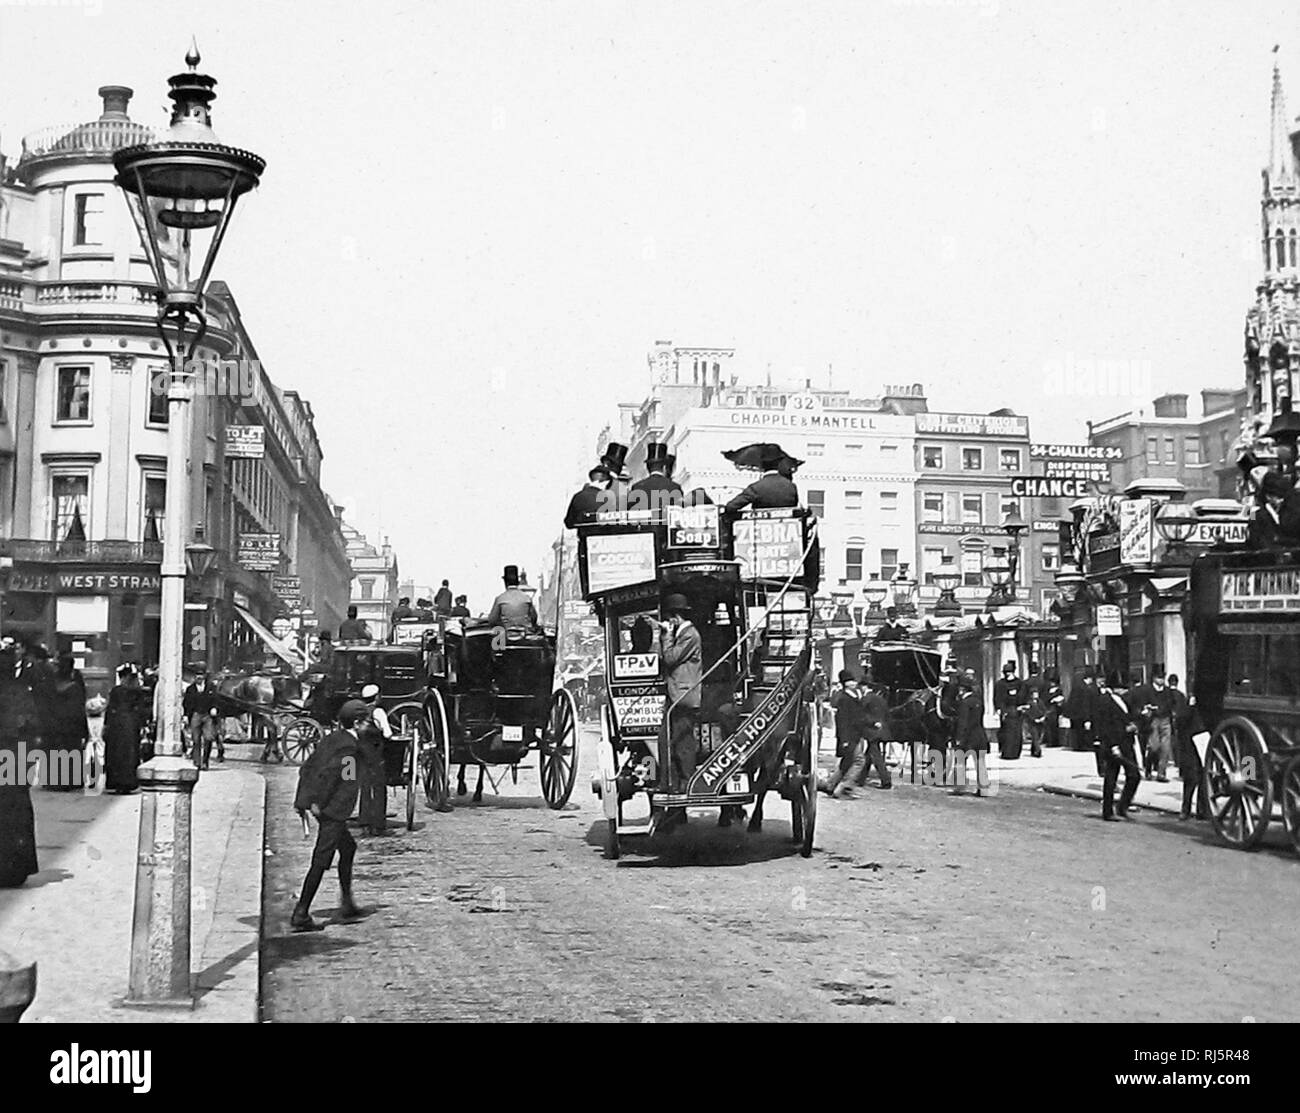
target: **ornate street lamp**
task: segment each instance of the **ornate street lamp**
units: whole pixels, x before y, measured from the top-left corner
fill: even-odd
[[[1156,517],[1156,526],[1161,535],[1168,544],[1170,557],[1183,555],[1186,545],[1197,525],[1197,517],[1191,508],[1181,503],[1167,502],[1160,510]]]
[[[1054,574],[1054,581],[1060,594],[1061,601],[1067,605],[1071,605],[1077,599],[1085,584],[1085,577],[1080,571],[1072,559],[1062,559],[1059,569]]]
[[[934,581],[940,590],[940,596],[934,605],[932,613],[937,618],[961,617],[964,612],[962,606],[955,596],[955,591],[961,581],[960,573],[951,554],[943,554],[939,571],[934,574]]]
[[[819,594],[814,597],[814,604],[817,616],[825,626],[829,626],[835,617],[836,605],[833,599],[828,594]]]
[[[126,196],[158,287],[158,330],[170,356],[168,446],[166,484],[168,504],[163,542],[159,679],[159,721],[155,757],[140,768],[142,798],[128,1005],[193,1007],[190,968],[191,794],[198,770],[181,756],[181,673],[184,645],[184,585],[187,568],[185,536],[189,514],[189,422],[186,408],[194,388],[189,364],[206,330],[203,294],[237,199],[257,185],[265,164],[257,155],[221,144],[209,126],[215,79],[195,72],[201,58],[193,45],[186,57],[188,72],[171,77],[172,124],[160,141],[124,148],[115,153],[116,182]]]
[[[991,589],[986,601],[985,610],[990,613],[1000,606],[1005,606],[1013,596],[1009,588],[1012,574],[1010,562],[1007,558],[996,555],[984,562],[983,573],[986,583]]]
[[[898,569],[892,581],[893,602],[901,617],[911,618],[916,616],[916,608],[914,600],[915,593],[918,586],[917,581],[908,575],[909,562],[900,562]]]
[[[834,625],[853,625],[853,618],[848,609],[854,598],[854,590],[848,587],[846,581],[841,580],[838,586],[831,591],[830,595],[836,609],[832,621]]]
[[[1008,535],[1008,548],[1007,552],[1008,572],[1005,586],[1004,597],[1007,604],[1013,603],[1015,599],[1021,547],[1020,535],[1029,527],[1021,516],[1017,507],[1013,507],[1002,523],[1002,530]]]
[[[862,593],[868,604],[868,610],[865,617],[865,625],[879,625],[885,620],[886,616],[882,608],[883,603],[889,590],[888,586],[880,580],[878,573],[871,573],[869,581],[862,587]]]

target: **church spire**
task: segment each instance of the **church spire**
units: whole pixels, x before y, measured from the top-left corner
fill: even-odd
[[[1272,91],[1270,153],[1268,174],[1270,186],[1278,185],[1285,181],[1294,181],[1296,177],[1295,160],[1289,133],[1289,121],[1287,115],[1280,71],[1277,59],[1278,47],[1275,45]]]

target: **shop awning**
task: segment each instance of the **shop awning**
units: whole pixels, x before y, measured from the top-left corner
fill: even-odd
[[[243,621],[259,638],[273,654],[296,670],[304,670],[306,663],[299,652],[276,637],[248,611],[236,604],[235,609]]]

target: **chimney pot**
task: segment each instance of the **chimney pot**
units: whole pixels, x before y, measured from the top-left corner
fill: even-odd
[[[98,88],[98,94],[101,98],[103,103],[103,113],[100,119],[124,119],[128,118],[127,110],[134,91],[130,87],[115,85],[106,85]]]

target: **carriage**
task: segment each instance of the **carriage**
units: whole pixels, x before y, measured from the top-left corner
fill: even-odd
[[[341,704],[351,699],[359,699],[364,688],[371,683],[379,687],[378,703],[386,712],[393,736],[384,740],[383,757],[384,780],[387,788],[405,789],[405,820],[408,831],[414,828],[415,803],[419,785],[421,748],[427,739],[425,704],[428,688],[426,664],[420,644],[344,644],[334,649],[326,673],[312,699],[317,731],[336,721]],[[303,722],[295,725],[304,731],[308,729]]]
[[[915,783],[918,764],[929,762],[929,751],[937,745],[941,753],[945,747],[940,740],[944,734],[942,722],[936,715],[943,655],[937,648],[911,642],[884,642],[871,645],[860,653],[860,664],[870,669],[872,681],[883,690],[890,713],[889,726],[893,740],[905,746],[911,757],[911,780]]]
[[[818,584],[816,519],[802,508],[747,510],[733,520],[711,505],[600,513],[594,523],[579,525],[579,568],[584,597],[594,604],[603,627],[608,698],[602,708],[598,774],[592,782],[607,819],[606,856],[618,859],[624,837],[653,834],[673,810],[704,806],[732,809],[754,805],[750,830],[761,828],[762,799],[770,789],[790,801],[793,838],[805,858],[812,853],[816,818],[817,738],[811,681],[811,601]],[[701,639],[700,707],[693,725],[698,762],[693,770],[674,767],[666,725],[684,696],[670,704],[662,674],[656,630],[667,595],[684,595]]]
[[[444,811],[450,794],[449,770],[454,764],[461,767],[461,792],[465,766],[478,766],[479,781],[474,800],[480,800],[485,775],[497,787],[492,768],[505,766],[512,783],[517,783],[520,764],[532,753],[537,753],[542,794],[550,808],[559,809],[569,801],[576,776],[578,717],[572,693],[562,688],[552,691],[555,673],[555,640],[553,636],[445,618],[412,634],[397,625],[394,638],[418,637],[427,681],[416,726],[421,738],[419,772],[429,806]]]
[[[1190,584],[1190,645],[1197,710],[1210,737],[1205,754],[1202,789],[1213,826],[1221,841],[1243,850],[1260,844],[1278,806],[1291,845],[1300,853],[1300,554],[1287,551],[1206,552],[1193,563]]]

